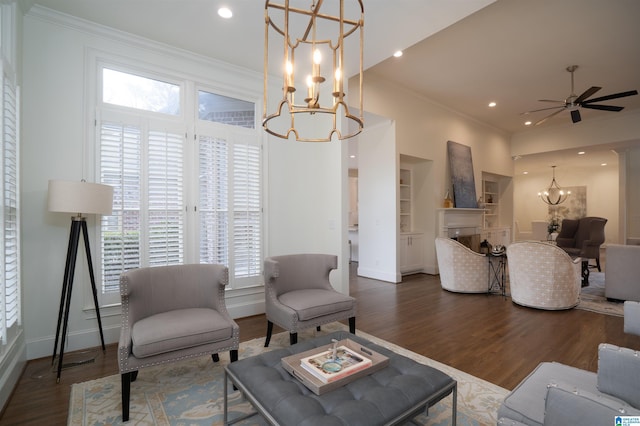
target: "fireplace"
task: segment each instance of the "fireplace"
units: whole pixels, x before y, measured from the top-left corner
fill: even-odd
[[[443,237],[452,238],[474,251],[480,252],[480,235],[482,227],[483,209],[454,208],[447,209],[438,209],[438,236]]]
[[[478,253],[480,252],[480,234],[473,234],[469,235],[459,235],[451,238],[458,241],[463,245]]]

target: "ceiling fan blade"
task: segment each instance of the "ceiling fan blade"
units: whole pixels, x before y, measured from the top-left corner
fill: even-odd
[[[583,104],[582,107],[584,108],[600,110],[611,111],[618,112],[624,109],[624,107],[617,106],[603,105],[593,104],[595,105],[589,104]]]
[[[566,107],[563,105],[564,106],[559,106],[544,108],[540,109],[532,110],[525,112],[519,114],[521,115],[527,115],[531,113],[548,110],[562,108]]]
[[[586,99],[590,97],[598,91],[601,90],[601,87],[592,86],[581,94],[579,97],[574,100],[574,103],[580,103],[584,101]]]
[[[564,104],[565,102],[566,101],[560,100],[552,100],[544,99],[540,99],[539,102],[545,102],[560,103]]]
[[[576,109],[571,111],[571,118],[573,123],[576,123],[581,121],[581,118],[579,110]]]
[[[633,91],[619,92],[621,93],[612,94],[597,98],[592,99],[585,101],[582,102],[583,105],[586,104],[603,101],[614,99],[616,99],[629,96],[633,96],[638,94],[638,90],[631,90]]]
[[[551,114],[540,120],[534,124],[535,126],[539,125],[543,123],[550,118],[558,114],[564,110],[564,108],[563,108]]]

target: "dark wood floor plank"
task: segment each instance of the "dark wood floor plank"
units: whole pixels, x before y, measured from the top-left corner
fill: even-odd
[[[450,293],[441,289],[438,277],[422,274],[406,277],[402,284],[391,284],[356,276],[352,272],[351,293],[358,301],[357,325],[358,329],[511,390],[541,361],[555,361],[592,371],[597,370],[597,345],[605,342],[640,350],[640,337],[623,333],[623,318],[599,314],[576,309],[554,312],[521,307],[498,295]],[[55,375],[48,358],[30,361],[0,419],[0,425],[54,424],[60,425],[66,424],[71,384],[118,373],[116,344],[107,345],[106,354],[97,349],[96,362],[63,370],[60,384],[56,384]],[[263,314],[238,320],[241,341],[265,336],[266,320]],[[283,331],[276,326],[274,332]]]

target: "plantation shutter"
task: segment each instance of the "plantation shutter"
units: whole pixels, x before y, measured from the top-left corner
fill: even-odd
[[[229,181],[228,177],[229,169],[228,165],[229,151],[227,142],[223,139],[209,136],[200,136],[198,145],[199,183],[199,241],[200,263],[208,263],[229,265],[229,214],[228,195]]]
[[[184,138],[181,134],[160,130],[148,130],[143,125],[111,121],[103,121],[100,126],[100,160],[101,182],[114,187],[113,215],[102,217],[101,234],[103,293],[119,292],[119,277],[122,272],[144,266],[154,266],[184,263],[184,229],[185,215],[184,211],[183,146]]]
[[[183,139],[180,135],[159,131],[150,131],[148,143],[148,180],[147,184],[148,198],[148,244],[149,266],[154,266],[184,263],[184,219],[183,182]]]
[[[2,211],[3,233],[3,263],[2,274],[3,282],[0,288],[0,338],[3,343],[7,343],[7,329],[20,322],[20,311],[19,270],[20,262],[19,235],[18,172],[18,118],[17,87],[1,70],[2,80],[2,171],[3,207]]]
[[[233,280],[233,288],[259,284],[262,271],[262,227],[261,186],[261,148],[254,134],[240,130],[231,131],[212,126],[203,126],[205,134],[198,136],[199,215],[200,263],[220,263],[229,267],[230,276]]]
[[[101,183],[114,187],[113,207],[112,216],[102,216],[101,233],[102,273],[103,293],[119,292],[119,279],[121,272],[141,266],[141,238],[140,234],[142,185],[141,186],[142,132],[140,127],[120,123],[106,122],[101,125],[100,132],[100,159]]]
[[[261,250],[262,228],[261,221],[260,161],[260,147],[255,145],[235,143],[234,147],[233,166],[233,192],[234,206],[233,233],[234,277],[251,277],[261,274],[262,257]]]

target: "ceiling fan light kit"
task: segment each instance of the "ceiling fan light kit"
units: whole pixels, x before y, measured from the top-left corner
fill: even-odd
[[[580,108],[608,111],[617,112],[622,111],[625,107],[599,104],[595,102],[602,102],[614,99],[637,95],[637,90],[633,90],[607,95],[601,97],[588,99],[601,89],[601,87],[593,86],[586,90],[579,96],[576,95],[574,89],[574,72],[578,69],[578,65],[570,65],[565,70],[571,74],[571,93],[564,101],[543,99],[538,101],[545,102],[558,103],[563,105],[533,110],[522,113],[524,115],[547,110],[556,110],[535,123],[536,126],[541,124],[560,113],[564,111],[569,111],[573,123],[577,123],[582,120],[580,112]]]

